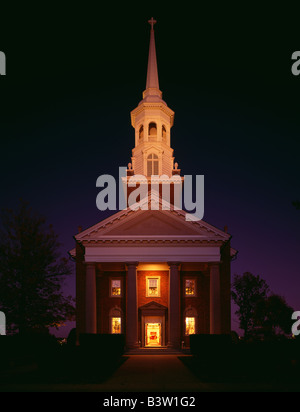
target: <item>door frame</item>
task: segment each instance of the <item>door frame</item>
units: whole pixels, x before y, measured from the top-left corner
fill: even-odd
[[[146,346],[146,324],[149,323],[160,323],[161,325],[161,346],[157,346],[157,348],[166,346],[165,341],[165,316],[163,315],[150,315],[146,314],[148,315],[142,315],[142,319],[141,326],[142,329],[141,333],[142,339],[141,344],[142,342],[142,347],[146,347],[148,348],[152,346]]]
[[[166,347],[167,335],[166,325],[168,313],[168,308],[155,301],[151,301],[151,302],[139,307],[139,335],[141,347],[145,347],[145,323],[151,323],[154,318],[153,323],[161,323],[161,346]]]

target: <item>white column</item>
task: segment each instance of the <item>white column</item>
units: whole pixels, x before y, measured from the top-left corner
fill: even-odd
[[[179,263],[175,262],[169,262],[170,271],[169,278],[169,305],[168,328],[168,346],[176,348],[180,348],[180,324],[181,320],[180,311],[180,284],[179,267]]]
[[[161,142],[162,140],[162,124],[159,120],[159,122],[157,122],[157,141]]]
[[[131,348],[138,347],[138,319],[137,296],[137,269],[138,262],[128,262],[127,265],[128,272],[127,275],[127,309],[126,316],[127,320],[126,325],[126,344],[127,348]]]
[[[167,136],[166,134],[167,140],[167,145],[170,146],[171,146],[171,136],[170,127],[168,126],[166,126],[166,130]]]
[[[95,264],[89,262],[86,266],[86,329],[85,327],[86,333],[97,333],[97,315],[96,294],[96,275]]]
[[[220,273],[219,264],[212,264],[210,267],[210,334],[221,334],[221,318],[220,285]]]

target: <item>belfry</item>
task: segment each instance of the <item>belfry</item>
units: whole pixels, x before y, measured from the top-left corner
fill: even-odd
[[[127,349],[143,350],[147,347],[155,352],[156,348],[172,348],[179,350],[183,347],[189,347],[189,335],[194,334],[229,334],[231,329],[230,288],[230,272],[231,260],[237,253],[230,245],[231,235],[201,220],[186,220],[186,211],[172,207],[167,210],[160,206],[154,210],[150,207],[133,210],[129,208],[120,211],[91,227],[75,235],[76,246],[70,253],[76,261],[76,329],[78,335],[82,333],[105,334],[125,334]],[[171,131],[174,121],[174,113],[163,99],[159,84],[155,43],[154,25],[156,21],[152,18],[149,22],[151,26],[146,86],[141,100],[136,108],[131,111],[131,123],[135,131],[135,142],[127,172],[127,180],[130,176],[141,175],[150,181],[151,176],[162,176],[166,179],[170,179],[176,175],[182,179],[171,146]],[[154,197],[157,204],[161,206],[163,201],[158,192]]]
[[[146,88],[143,94],[143,98],[135,109],[131,113],[131,123],[135,130],[135,146],[132,152],[132,167],[135,174],[143,175],[148,177],[152,175],[163,175],[172,176],[172,172],[174,165],[173,149],[171,147],[171,134],[170,132],[174,122],[174,113],[162,99],[162,93],[159,88],[159,84],[157,64],[154,31],[153,25],[156,20],[150,19],[151,27]]]

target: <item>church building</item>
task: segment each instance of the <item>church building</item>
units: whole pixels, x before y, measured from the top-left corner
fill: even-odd
[[[171,348],[178,349],[189,346],[189,335],[194,334],[229,334],[231,330],[230,281],[230,271],[231,261],[237,253],[230,245],[231,235],[201,220],[186,220],[187,212],[170,204],[169,209],[163,207],[164,200],[156,193],[152,198],[157,207],[138,208],[134,210],[128,207],[91,227],[75,235],[76,247],[70,253],[76,261],[76,333],[111,334],[125,334],[127,349],[150,348]],[[174,113],[163,99],[159,86],[154,31],[154,18],[149,21],[151,28],[146,87],[143,98],[135,109],[131,111],[131,122],[135,132],[135,143],[127,172],[127,178],[142,174],[149,183],[152,176],[179,176],[183,180],[171,146],[171,131],[174,121]]]

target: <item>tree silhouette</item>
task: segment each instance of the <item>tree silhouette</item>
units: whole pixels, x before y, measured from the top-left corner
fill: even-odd
[[[254,315],[256,307],[258,303],[266,298],[269,290],[269,288],[266,282],[258,276],[254,276],[251,272],[246,272],[242,275],[234,275],[232,287],[232,298],[235,303],[238,307],[236,313],[239,319],[240,324],[240,328],[244,331],[244,338],[246,341],[249,337],[249,333],[253,330],[254,324]]]
[[[300,210],[300,201],[293,201],[292,204],[297,210]]]
[[[254,327],[255,331],[263,335],[265,339],[271,340],[277,337],[291,334],[291,322],[292,314],[294,311],[286,302],[284,298],[275,294],[273,294],[262,300],[257,303],[254,313]]]
[[[61,288],[66,276],[70,275],[71,271],[68,260],[60,256],[58,237],[54,232],[52,226],[46,224],[45,218],[33,212],[26,202],[21,201],[16,211],[10,210],[3,210],[1,214],[0,243],[0,309],[6,314],[7,330],[11,332],[26,332],[32,330],[48,328],[52,326],[59,327],[66,319],[71,319],[74,313],[73,299],[62,295]]]

